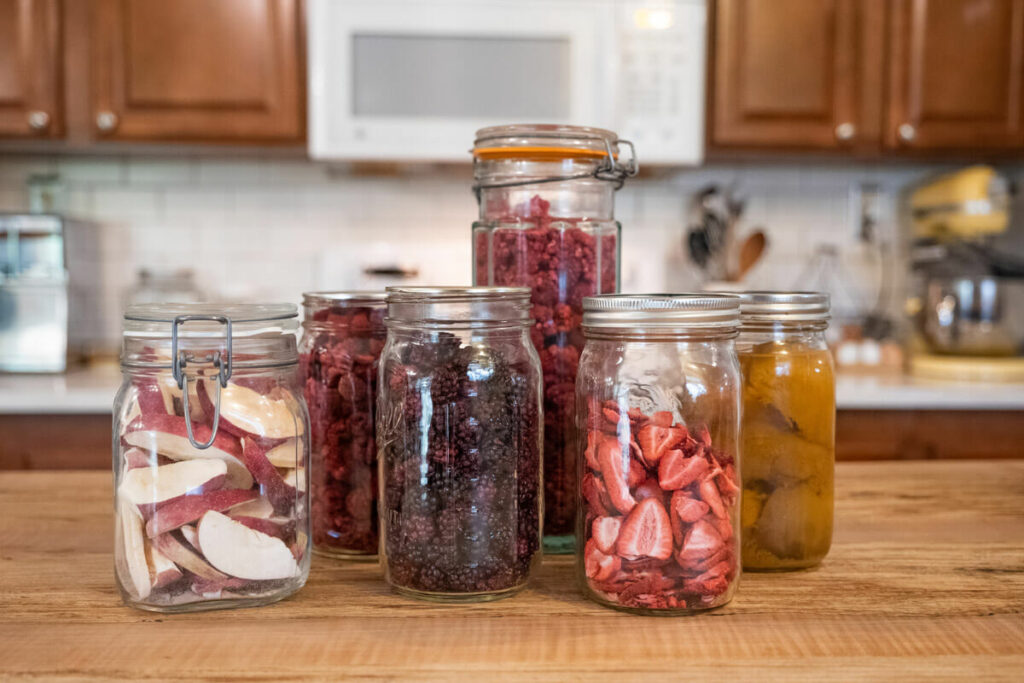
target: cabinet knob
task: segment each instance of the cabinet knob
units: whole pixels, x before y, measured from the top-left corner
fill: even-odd
[[[899,138],[905,142],[911,142],[916,136],[916,130],[914,126],[908,123],[904,123],[898,127],[897,131]]]
[[[99,130],[105,132],[113,131],[118,126],[118,118],[115,113],[108,111],[100,111],[96,117],[96,125]]]
[[[37,131],[45,130],[49,126],[50,120],[50,116],[47,112],[39,110],[29,111],[27,118],[27,122],[30,128]]]
[[[846,142],[853,140],[856,134],[856,128],[854,124],[850,122],[843,122],[836,127],[835,132],[836,137],[839,141]]]

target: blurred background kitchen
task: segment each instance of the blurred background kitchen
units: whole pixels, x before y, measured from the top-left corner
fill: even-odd
[[[833,302],[832,340],[839,365],[837,453],[840,458],[1024,457],[1024,0],[305,0],[0,0],[0,468],[109,467],[109,410],[119,378],[116,363],[122,306],[131,301],[300,300],[303,290],[377,288],[396,283],[470,283],[470,226],[476,215],[469,150],[476,128],[504,122],[560,122],[606,126],[634,143],[642,172],[617,194],[616,215],[623,225],[622,291],[746,288],[827,290]]]

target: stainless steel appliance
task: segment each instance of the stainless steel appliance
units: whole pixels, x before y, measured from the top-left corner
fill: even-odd
[[[61,372],[66,369],[68,344],[69,278],[65,260],[64,220],[54,215],[0,215],[0,372]]]
[[[703,157],[707,0],[309,0],[307,7],[309,82],[309,152],[316,159],[470,161],[465,146],[478,129],[499,123],[543,123],[588,125],[611,129],[643,149],[643,163],[698,164]]]

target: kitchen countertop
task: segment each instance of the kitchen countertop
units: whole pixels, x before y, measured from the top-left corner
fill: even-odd
[[[732,604],[697,617],[649,618],[620,614],[584,600],[574,586],[570,558],[547,558],[530,588],[516,597],[489,604],[448,606],[412,601],[390,593],[372,563],[347,564],[315,557],[309,584],[289,600],[265,608],[184,615],[155,615],[122,606],[113,584],[110,474],[74,472],[1,472],[0,481],[0,678],[93,679],[104,677],[273,680],[285,678],[334,679],[344,674],[377,679],[602,678],[630,678],[638,676],[850,681],[880,678],[1018,679],[1024,665],[1024,462],[955,462],[842,463],[837,466],[835,539],[831,554],[820,568],[799,573],[745,574]]]
[[[997,384],[950,382],[914,378],[902,375],[880,377],[849,375],[839,375],[837,382],[837,405],[838,409],[967,410],[1024,410],[1024,384]],[[113,363],[86,368],[74,369],[63,375],[0,375],[0,414],[110,414],[113,397],[121,380],[120,370]]]

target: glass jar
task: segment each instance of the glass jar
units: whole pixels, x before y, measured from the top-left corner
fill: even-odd
[[[614,193],[637,169],[634,154],[628,162],[619,161],[619,146],[633,146],[607,130],[573,126],[537,125],[512,125],[481,129],[477,134],[473,151],[475,184],[479,207],[479,220],[473,224],[474,285],[527,286],[531,288],[530,337],[540,356],[544,383],[544,415],[545,552],[571,552],[573,545],[573,521],[575,510],[575,378],[584,340],[581,328],[583,296],[619,291],[619,225],[614,218]]]
[[[584,594],[603,605],[643,614],[687,613],[725,605],[732,597],[740,574],[738,542],[739,492],[736,457],[739,437],[740,373],[734,346],[739,317],[739,298],[725,295],[652,294],[589,297],[584,300],[584,328],[587,338],[577,381],[580,492],[577,516],[577,575]]]
[[[286,597],[305,585],[309,564],[309,522],[307,510],[308,418],[299,380],[295,332],[297,313],[294,305],[143,304],[126,308],[121,359],[123,381],[113,405],[113,465],[115,500],[115,571],[118,586],[127,605],[152,611],[179,612],[266,604]]]
[[[742,295],[742,324],[737,346],[743,375],[742,470],[743,489],[742,520],[742,557],[745,570],[781,570],[806,568],[820,563],[830,549],[833,521],[833,490],[835,447],[835,387],[833,359],[824,339],[829,317],[829,299],[827,294],[799,292],[753,292]]]
[[[383,292],[311,292],[303,295],[304,315],[303,334],[300,344],[300,364],[311,425],[311,453],[312,539],[314,552],[334,556],[375,559],[378,551],[377,478],[375,427],[378,363],[386,334],[383,321],[386,307]]]
[[[388,290],[387,340],[381,359],[377,428],[381,486],[382,565],[387,582],[402,594],[440,601],[493,600],[522,590],[540,557],[542,497],[541,488],[541,377],[538,356],[529,341],[529,290],[525,288],[456,288],[392,287]]]

